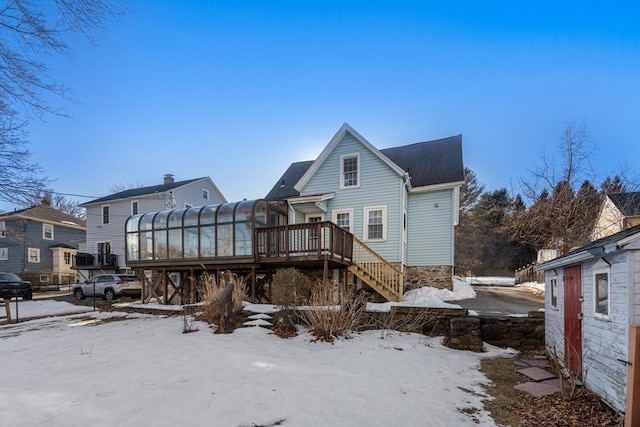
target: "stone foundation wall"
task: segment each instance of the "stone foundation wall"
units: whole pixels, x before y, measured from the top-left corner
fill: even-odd
[[[404,283],[405,291],[425,286],[429,286],[444,289],[453,290],[453,284],[452,280],[453,274],[453,266],[407,266],[405,269],[405,279]]]

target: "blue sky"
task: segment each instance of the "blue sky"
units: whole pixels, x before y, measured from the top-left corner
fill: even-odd
[[[173,173],[178,181],[209,175],[229,200],[263,198],[291,162],[314,159],[344,122],[348,122],[376,147],[383,148],[462,134],[464,162],[488,189],[513,188],[547,154],[556,151],[566,122],[586,123],[598,151],[594,157],[598,178],[614,174],[624,165],[637,177],[640,160],[640,3],[633,1],[532,2],[278,1],[145,1],[131,2],[128,11],[95,34],[95,45],[76,35],[68,38],[74,57],[48,57],[51,76],[68,86],[79,103],[75,105],[51,98],[52,105],[62,105],[74,119],[47,116],[46,121],[32,120],[29,129],[33,158],[55,182],[54,191],[98,197],[108,194],[114,184],[160,184],[164,173]]]

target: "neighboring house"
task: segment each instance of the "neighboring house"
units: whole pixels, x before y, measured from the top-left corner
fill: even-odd
[[[292,163],[265,198],[269,200],[285,200],[289,205],[289,224],[331,221],[352,233],[367,246],[404,272],[404,283],[408,288],[427,285],[451,289],[454,257],[454,227],[458,221],[459,191],[464,182],[462,155],[462,136],[457,136],[392,148],[378,149],[345,122],[316,160]]]
[[[538,269],[545,272],[545,324],[547,349],[576,374],[581,377],[585,385],[618,411],[626,411],[628,417],[633,416],[635,421],[627,425],[640,425],[639,397],[640,393],[640,356],[638,348],[640,344],[640,226],[635,226],[577,248],[560,257],[539,265]]]
[[[0,214],[0,271],[12,272],[32,281],[33,285],[44,284],[67,284],[76,281],[77,272],[72,269],[72,261],[78,250],[78,242],[85,237],[85,221],[52,208],[46,204]]]
[[[594,228],[591,240],[596,240],[616,233],[625,229],[636,225],[640,225],[640,192],[628,192],[624,193],[615,193],[607,195],[600,209]]]
[[[163,184],[132,189],[122,191],[79,205],[86,209],[87,225],[85,248],[86,253],[78,253],[75,266],[85,278],[90,277],[96,272],[122,272],[127,270],[125,263],[125,222],[129,216],[141,213],[224,203],[226,199],[209,177],[205,177],[175,182],[172,174],[165,174]]]

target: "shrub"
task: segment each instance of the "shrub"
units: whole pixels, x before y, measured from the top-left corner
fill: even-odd
[[[273,284],[272,299],[273,304],[288,307],[307,304],[311,295],[311,291],[313,286],[312,281],[305,275],[294,268],[279,269],[274,276],[272,283]]]
[[[343,294],[338,304],[335,303],[335,286],[330,282],[320,282],[314,288],[310,300],[310,308],[299,313],[303,322],[319,340],[331,342],[336,338],[343,337],[348,337],[350,332],[354,330],[358,324],[362,323],[363,314],[366,309],[366,301],[365,296],[361,293],[355,293]]]

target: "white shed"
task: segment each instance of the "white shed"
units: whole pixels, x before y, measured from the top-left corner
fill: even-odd
[[[542,264],[536,268],[545,272],[545,314],[546,346],[549,353],[555,353],[564,364],[581,378],[586,386],[600,396],[605,402],[618,411],[627,413],[627,417],[640,417],[639,399],[640,355],[638,349],[638,331],[640,327],[640,226],[636,226],[595,241],[573,250],[565,255]],[[640,418],[636,418],[630,425],[640,425]]]

